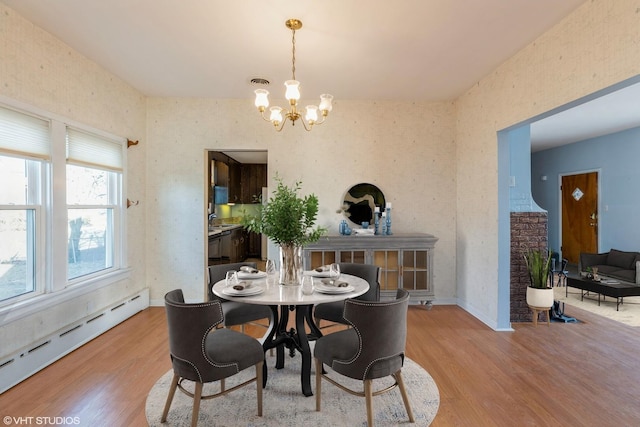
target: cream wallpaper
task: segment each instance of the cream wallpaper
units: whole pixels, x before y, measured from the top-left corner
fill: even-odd
[[[124,137],[141,140],[139,145],[128,149],[127,196],[141,203],[127,210],[129,262],[133,272],[132,279],[94,297],[105,303],[148,285],[153,303],[160,303],[166,290],[184,287],[187,298],[198,299],[204,295],[205,153],[207,149],[261,149],[269,151],[269,182],[278,173],[287,181],[302,180],[304,192],[315,192],[320,200],[320,223],[335,231],[340,218],[336,211],[345,190],[355,183],[370,182],[378,185],[393,204],[394,232],[422,231],[439,237],[434,259],[436,302],[457,302],[490,326],[495,327],[497,316],[499,221],[497,186],[497,131],[640,73],[640,0],[589,0],[578,10],[476,84],[455,102],[425,103],[336,100],[333,112],[326,124],[309,133],[298,127],[277,134],[257,116],[249,95],[246,100],[179,99],[147,99],[139,92],[0,4],[0,95],[41,108]],[[0,339],[4,343],[23,339],[25,328],[30,339],[82,314],[84,301],[60,307],[50,324],[38,315],[1,329]]]
[[[587,2],[557,25],[488,75],[457,100],[456,150],[457,234],[456,248],[457,260],[456,274],[458,303],[490,325],[494,325],[497,318],[498,271],[496,261],[498,257],[498,220],[509,221],[508,217],[499,218],[497,191],[497,132],[501,130],[640,73],[640,0],[593,0]]]
[[[6,6],[0,3],[0,95],[7,98],[125,138],[146,140],[146,120],[145,97],[136,90],[87,59],[47,33],[25,20]],[[145,265],[145,221],[142,209],[131,208],[127,212],[129,234],[127,240],[129,252],[128,262],[132,269],[131,278],[52,307],[35,315],[26,317],[7,325],[0,326],[1,355],[18,349],[67,325],[142,289],[146,286]],[[145,187],[145,152],[144,148],[128,150],[127,191],[135,199],[144,199]]]
[[[205,202],[205,149],[268,149],[268,175],[271,186],[276,173],[289,183],[299,180],[303,182],[303,193],[315,193],[320,201],[319,223],[336,234],[341,215],[336,213],[345,191],[354,184],[365,182],[376,184],[393,204],[393,232],[426,232],[438,237],[434,275],[436,297],[451,300],[455,297],[455,250],[454,111],[452,103],[395,103],[337,101],[328,122],[308,133],[300,126],[286,128],[282,133],[275,132],[269,124],[261,120],[250,100],[150,99],[148,103],[149,132],[148,137],[147,215],[148,277],[152,301],[160,302],[165,292],[179,285],[184,289],[187,298],[202,298],[204,288]]]

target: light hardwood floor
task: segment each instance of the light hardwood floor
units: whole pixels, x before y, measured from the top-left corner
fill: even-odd
[[[412,305],[408,315],[407,355],[425,368],[435,380],[439,388],[441,402],[434,426],[640,426],[640,330],[576,309],[566,308],[567,314],[582,320],[577,324],[540,324],[535,328],[530,323],[514,324],[515,332],[494,332],[460,308],[453,306],[436,306],[430,311]],[[144,410],[146,395],[156,380],[170,368],[164,308],[148,308],[0,396],[0,416],[25,417],[79,417],[82,426],[146,426]]]

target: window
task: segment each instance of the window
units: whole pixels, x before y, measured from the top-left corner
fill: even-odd
[[[41,229],[37,226],[40,210],[39,190],[41,162],[21,158],[17,158],[0,155],[0,180],[2,186],[0,190],[0,302],[12,298],[39,291],[41,287],[36,284],[36,262],[40,261],[37,255],[40,242],[36,237]]]
[[[72,128],[67,128],[67,160],[66,175],[68,231],[68,276],[69,280],[106,270],[114,267],[114,258],[116,254],[115,238],[120,227],[117,212],[120,189],[122,162],[122,145],[101,137]]]
[[[41,268],[44,261],[41,255],[44,244],[42,221],[42,191],[43,161],[49,159],[49,124],[47,120],[10,109],[0,107],[0,303],[13,298],[24,298],[43,291],[43,277],[37,273]]]
[[[73,165],[67,165],[67,174],[68,224],[68,279],[73,279],[113,267],[114,249],[114,210],[118,207],[112,202],[115,191],[111,191],[117,181],[116,174],[111,172]]]
[[[15,302],[23,301],[38,295],[62,291],[70,285],[107,284],[122,277],[116,271],[124,272],[123,221],[123,186],[124,140],[96,131],[92,131],[78,124],[65,123],[64,119],[46,117],[47,113],[32,114],[27,107],[20,111],[0,105],[0,306],[3,310]]]

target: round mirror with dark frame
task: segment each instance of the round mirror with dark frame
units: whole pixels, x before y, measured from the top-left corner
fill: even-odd
[[[374,214],[376,206],[383,212],[385,205],[385,197],[381,190],[375,185],[367,183],[362,183],[352,186],[345,194],[343,200],[343,215],[353,223],[360,225],[364,222],[374,223]]]

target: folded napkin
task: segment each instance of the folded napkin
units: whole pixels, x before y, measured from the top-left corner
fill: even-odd
[[[348,287],[349,285],[350,284],[344,281],[329,279],[324,279],[320,281],[325,285],[327,286],[340,287]]]
[[[319,273],[328,272],[330,271],[330,265],[324,265],[319,267],[314,270],[315,271]]]
[[[240,266],[240,271],[247,273],[255,274],[259,273],[259,270],[248,266],[242,266],[241,268]]]
[[[244,281],[237,283],[238,284],[232,286],[233,289],[237,291],[240,291],[245,290],[251,287],[253,285],[249,282],[245,282]]]

